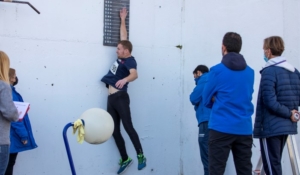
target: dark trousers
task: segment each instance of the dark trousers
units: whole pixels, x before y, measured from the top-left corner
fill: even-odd
[[[252,162],[251,164],[252,149],[251,151],[253,140],[251,135],[237,135],[222,133],[214,130],[210,130],[209,135],[209,175],[223,175],[225,170],[226,164],[231,149],[232,152],[236,171],[236,175],[252,175]]]
[[[282,175],[282,171],[281,162],[282,154],[288,135],[279,135],[281,136],[277,136],[266,138],[264,138],[260,139],[261,154],[262,156],[263,165],[266,175]]]
[[[5,175],[13,175],[13,168],[15,164],[18,153],[10,153],[9,158],[9,160],[8,165],[6,170]]]
[[[122,121],[124,128],[129,136],[134,146],[137,153],[137,154],[142,153],[143,153],[141,144],[139,138],[139,137],[133,126],[131,118],[131,114],[129,104],[130,106],[130,101],[128,93],[125,91],[119,91],[115,93],[108,96],[107,109],[108,112],[112,117],[114,121],[114,126],[115,124],[113,135],[114,138],[119,151],[123,161],[128,159],[127,150],[126,152],[125,142],[121,134],[120,126],[121,122]]]
[[[199,124],[199,134],[198,139],[200,151],[200,154],[202,162],[204,169],[204,175],[209,175],[208,156],[208,141],[209,135],[208,122],[203,122]]]

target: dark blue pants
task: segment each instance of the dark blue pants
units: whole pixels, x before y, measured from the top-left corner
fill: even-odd
[[[0,175],[4,175],[5,172],[8,164],[9,158],[9,154],[10,146],[8,145],[0,145]]]
[[[229,156],[230,151],[232,151],[233,158],[237,175],[252,175],[252,165],[251,161],[252,153],[252,146],[253,140],[252,135],[238,135],[222,133],[214,130],[210,130],[209,135],[209,175],[223,175],[225,170],[227,160]]]
[[[260,139],[261,154],[262,156],[263,165],[266,175],[282,175],[282,171],[281,162],[282,154],[288,135],[282,135],[278,136],[275,136],[267,138],[264,138]]]
[[[122,160],[127,160],[128,157],[125,145],[125,142],[121,134],[120,126],[121,122],[121,120],[124,127],[124,128],[129,136],[136,150],[137,154],[142,153],[143,153],[141,144],[139,138],[139,137],[133,126],[131,118],[131,114],[129,104],[130,106],[130,101],[128,93],[125,91],[119,91],[115,93],[108,96],[107,109],[108,113],[112,116],[114,123],[114,129],[113,136],[114,138],[119,151],[122,158]]]
[[[9,160],[8,165],[6,170],[5,175],[13,175],[13,168],[15,164],[18,153],[10,153],[9,158]]]
[[[208,155],[208,141],[209,135],[208,122],[203,122],[199,124],[199,134],[198,139],[200,151],[200,154],[204,170],[204,175],[209,175]]]

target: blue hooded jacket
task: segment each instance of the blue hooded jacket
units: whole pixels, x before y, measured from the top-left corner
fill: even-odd
[[[10,138],[11,143],[10,148],[10,153],[16,153],[24,151],[33,149],[37,147],[37,146],[34,139],[28,114],[26,114],[23,119],[22,121],[14,122],[11,123]],[[15,90],[15,87],[11,86],[12,91],[13,101],[15,101],[24,102],[21,95]],[[24,141],[27,140],[27,144],[25,145],[21,142]]]
[[[198,121],[198,125],[203,122],[209,121],[210,113],[211,113],[211,109],[204,106],[202,98],[202,93],[208,77],[208,73],[204,73],[203,75],[195,79],[196,83],[196,86],[193,91],[190,95],[190,99],[191,103],[195,106],[196,116]]]
[[[204,89],[203,94],[203,102],[206,107],[212,108],[209,124],[209,128],[216,131],[229,134],[242,135],[252,135],[252,121],[251,117],[254,109],[253,105],[251,101],[252,99],[254,79],[254,71],[247,65],[245,60],[243,56],[237,53],[229,52],[223,58],[221,63],[214,66],[210,69],[208,80]],[[214,97],[214,102],[211,101],[212,97]]]

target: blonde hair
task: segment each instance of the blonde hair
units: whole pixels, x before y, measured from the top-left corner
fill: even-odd
[[[284,42],[282,38],[278,36],[270,36],[272,37],[267,37],[269,38],[264,39],[264,43],[263,48],[266,49],[270,49],[272,54],[272,55],[277,56],[281,56],[281,55],[283,52],[285,48],[284,47]]]
[[[0,80],[1,80],[8,83],[9,85],[9,73],[10,61],[6,53],[2,51],[0,51]]]

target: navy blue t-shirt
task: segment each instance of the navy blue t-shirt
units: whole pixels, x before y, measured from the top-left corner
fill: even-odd
[[[115,86],[116,82],[126,77],[130,74],[129,70],[132,69],[137,69],[137,64],[134,58],[134,57],[131,56],[131,57],[123,59],[117,59],[112,65],[109,71],[108,72],[101,80],[103,82],[107,85],[110,85],[117,89],[126,91],[128,87],[128,83],[127,83],[120,89]]]

